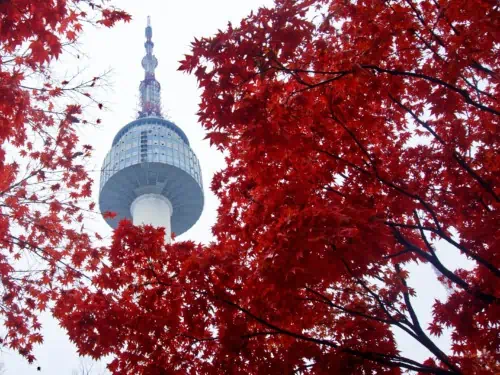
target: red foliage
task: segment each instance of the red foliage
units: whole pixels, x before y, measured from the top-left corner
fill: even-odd
[[[498,374],[497,352],[499,345],[499,181],[500,177],[499,110],[499,10],[496,2],[484,0],[361,1],[321,0],[277,0],[275,9],[263,9],[213,37],[194,41],[191,54],[181,62],[181,69],[195,74],[203,91],[199,115],[212,143],[227,153],[227,167],[214,178],[212,188],[221,201],[214,233],[217,241],[205,249],[188,242],[163,247],[162,231],[122,223],[115,234],[108,265],[102,264],[93,280],[97,291],[86,288],[71,288],[60,298],[54,311],[82,352],[97,357],[114,353],[113,373],[166,374],[230,373],[401,374],[405,369],[434,374]],[[415,290],[408,283],[408,264],[431,263],[450,292],[448,299],[435,302],[431,325],[426,328],[413,307]],[[424,362],[403,356],[398,349],[391,330],[395,327],[406,332],[415,344],[427,349],[433,356]],[[435,245],[438,240],[448,242],[450,250],[469,258],[474,265],[469,271],[449,269]],[[433,340],[446,328],[450,329],[454,353],[445,353]]]
[[[74,230],[88,206],[82,209],[81,204],[89,197],[92,183],[81,160],[89,156],[90,149],[79,145],[75,125],[83,114],[79,102],[67,97],[67,93],[77,94],[91,85],[91,81],[75,85],[68,82],[59,82],[51,77],[50,62],[59,57],[64,44],[74,40],[80,32],[82,23],[101,18],[104,23],[129,18],[123,12],[77,0],[48,0],[44,1],[10,0],[0,2],[0,270],[1,298],[0,319],[4,327],[0,343],[17,351],[31,362],[34,358],[32,353],[33,345],[42,342],[38,314],[47,308],[49,301],[58,295],[56,286],[70,283],[81,275],[70,263],[81,266],[94,264],[96,254],[91,251],[90,236],[84,231]],[[81,9],[93,7],[88,16]],[[65,97],[63,102],[57,100],[61,97]]]

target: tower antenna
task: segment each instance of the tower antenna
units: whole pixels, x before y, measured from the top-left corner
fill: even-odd
[[[147,18],[147,25],[145,29],[146,42],[144,43],[146,54],[142,60],[142,66],[145,71],[145,75],[139,86],[140,96],[140,104],[141,108],[139,112],[138,118],[153,116],[162,117],[161,108],[161,95],[160,97],[161,86],[155,77],[155,70],[158,65],[158,60],[153,54],[154,43],[152,41],[152,29],[150,15]]]

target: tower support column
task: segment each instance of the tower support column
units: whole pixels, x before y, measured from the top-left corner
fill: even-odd
[[[134,226],[135,225],[151,225],[155,227],[165,227],[165,238],[167,243],[171,243],[171,218],[173,211],[172,205],[169,199],[159,194],[143,194],[136,198],[132,203],[130,208]]]

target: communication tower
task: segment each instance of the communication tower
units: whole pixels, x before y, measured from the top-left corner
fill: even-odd
[[[161,87],[155,76],[155,69],[159,62],[153,54],[152,29],[149,16],[145,30],[146,40],[145,44],[146,54],[142,60],[145,76],[139,87],[140,95],[140,109],[137,119],[124,126],[115,136],[110,150],[104,160],[101,171],[99,203],[101,212],[109,211],[116,213],[116,218],[104,218],[111,227],[116,228],[119,221],[125,218],[131,219],[135,225],[148,224],[166,229],[166,239],[170,241],[171,231],[179,235],[193,226],[200,216],[203,208],[204,200],[201,171],[199,162],[189,143],[187,136],[177,125],[162,117],[160,94]]]

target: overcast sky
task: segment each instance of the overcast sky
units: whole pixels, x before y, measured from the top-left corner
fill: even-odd
[[[190,42],[196,37],[208,36],[226,27],[228,20],[237,25],[240,19],[264,4],[271,5],[271,0],[213,0],[209,1],[193,0],[174,1],[156,0],[122,0],[115,3],[129,12],[133,18],[129,24],[121,24],[111,29],[86,29],[81,41],[81,50],[87,54],[78,60],[66,58],[62,69],[75,70],[66,65],[71,62],[87,69],[83,74],[91,77],[111,68],[111,88],[99,95],[109,110],[98,114],[102,119],[102,127],[81,129],[82,142],[91,144],[95,147],[94,159],[89,168],[94,170],[95,188],[98,187],[99,175],[98,171],[117,131],[136,117],[138,100],[138,86],[144,74],[140,63],[144,53],[144,31],[147,15],[151,16],[153,31],[154,53],[160,62],[155,75],[162,86],[162,102],[165,115],[184,130],[200,161],[203,177],[205,197],[205,205],[203,213],[196,225],[179,238],[207,243],[211,238],[211,226],[215,220],[217,201],[209,190],[212,173],[224,167],[223,156],[203,140],[205,133],[197,121],[196,113],[198,108],[199,92],[195,78],[177,71],[178,63],[189,50]],[[40,374],[35,368],[40,365],[42,374],[71,374],[73,369],[77,368],[79,360],[75,348],[67,339],[55,321],[46,313],[43,318],[45,343],[36,349],[37,363],[29,366],[24,359],[12,352],[4,350],[0,355],[0,361],[4,362],[8,374]],[[410,280],[419,293],[417,310],[428,319],[431,311],[430,307],[435,296],[445,296],[445,290],[435,282],[434,272],[428,266],[418,268]],[[425,358],[428,354],[416,347],[410,340],[400,339],[401,349],[414,358]],[[95,219],[93,224],[101,233],[109,235],[111,231],[100,217]],[[443,254],[445,264],[456,261],[454,257],[447,257],[445,248]],[[446,350],[448,346],[446,336],[441,340],[441,347]],[[93,373],[100,373],[98,365]],[[96,190],[93,197],[97,203]]]

